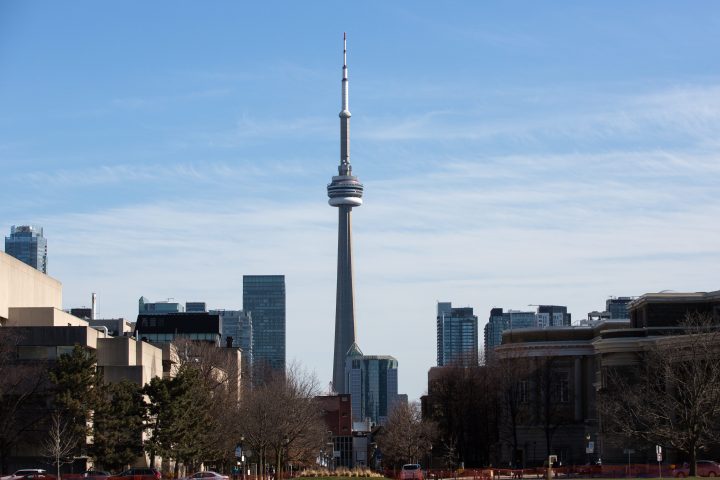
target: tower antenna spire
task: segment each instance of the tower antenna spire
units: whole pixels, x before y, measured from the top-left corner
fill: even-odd
[[[341,111],[339,115],[341,124],[341,145],[339,175],[350,175],[352,170],[350,164],[350,143],[349,139],[350,119],[351,115],[349,110],[348,101],[348,86],[349,88],[347,61],[347,36],[344,31],[343,48],[343,66],[342,89]]]

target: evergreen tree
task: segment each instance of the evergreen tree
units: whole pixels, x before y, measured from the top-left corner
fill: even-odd
[[[183,366],[174,378],[168,379],[153,379],[144,390],[150,401],[148,423],[152,434],[147,444],[153,459],[156,455],[166,458],[173,458],[189,467],[193,467],[203,461],[214,456],[211,432],[218,428],[210,412],[210,395],[203,386],[198,370],[191,367]],[[175,475],[179,474],[179,465],[176,461]]]
[[[145,428],[146,408],[141,387],[124,379],[120,383],[105,385],[106,395],[98,403],[93,419],[93,443],[90,449],[90,453],[96,463],[106,469],[115,470],[120,470],[143,454],[143,440],[142,436]]]
[[[77,439],[74,453],[85,453],[86,439],[90,432],[89,426],[101,392],[101,379],[96,368],[96,358],[94,352],[76,344],[71,352],[60,356],[55,367],[49,372],[49,376],[54,386],[56,408],[69,427],[68,435]]]

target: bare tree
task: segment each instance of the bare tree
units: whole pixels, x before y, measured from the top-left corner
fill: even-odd
[[[59,412],[54,412],[51,417],[51,422],[47,437],[43,443],[42,448],[43,455],[51,459],[50,463],[56,467],[56,475],[59,480],[61,465],[73,462],[72,454],[77,445],[78,440],[73,423],[64,420]]]
[[[447,366],[437,370],[435,377],[429,383],[424,415],[435,423],[437,433],[432,455],[454,462],[461,461],[470,466],[486,465],[492,461],[492,451],[498,437],[499,402],[494,394],[496,387],[492,369],[484,366],[477,367]]]
[[[386,426],[378,439],[378,445],[383,454],[383,458],[395,466],[405,463],[417,463],[430,452],[436,429],[434,424],[428,420],[423,421],[419,404],[415,402],[410,403],[398,402],[390,413]]]
[[[696,475],[697,453],[717,441],[718,423],[720,416],[720,327],[710,316],[701,314],[688,314],[680,326],[680,335],[666,336],[655,340],[649,348],[638,356],[637,364],[623,369],[606,369],[606,385],[600,396],[600,407],[608,433],[623,437],[642,440],[672,447],[688,455],[690,462],[690,475]]]
[[[327,440],[327,430],[321,417],[322,411],[313,398],[319,393],[318,382],[314,376],[294,365],[289,367],[285,375],[276,374],[270,378],[268,382],[257,386],[251,391],[246,393],[242,399],[240,421],[244,443],[257,457],[261,472],[265,473],[269,465],[274,465],[277,472],[281,472],[283,465],[289,461],[302,463],[314,457]]]
[[[528,423],[530,419],[529,413],[529,400],[531,380],[533,369],[532,359],[525,356],[511,356],[500,358],[493,358],[489,366],[494,386],[498,396],[499,408],[499,435],[502,442],[511,446],[512,450],[511,456],[513,465],[520,466],[518,430],[520,426]]]

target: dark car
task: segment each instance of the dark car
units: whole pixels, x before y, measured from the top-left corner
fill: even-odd
[[[720,465],[714,461],[708,460],[698,460],[696,463],[696,471],[698,476],[705,477],[713,477],[720,476]],[[689,466],[684,465],[673,470],[671,474],[675,477],[682,478],[689,476]]]
[[[158,470],[154,468],[149,468],[143,467],[141,468],[131,468],[120,473],[119,474],[108,477],[107,476],[108,480],[118,479],[125,480],[161,480],[161,474]]]

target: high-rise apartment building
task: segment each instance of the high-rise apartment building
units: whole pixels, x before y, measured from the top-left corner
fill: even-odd
[[[243,311],[252,316],[252,334],[253,376],[255,382],[262,382],[267,368],[278,371],[284,371],[286,362],[286,298],[285,279],[284,275],[243,275]]]
[[[394,405],[398,400],[398,362],[393,356],[386,356],[364,355],[357,345],[353,343],[346,356],[345,369],[345,376],[347,391],[351,396],[353,422],[361,422],[368,418],[376,424],[385,424],[389,414]]]
[[[571,314],[567,312],[567,306],[545,305],[539,305],[537,309],[537,327],[544,328],[558,326],[571,326]]]
[[[489,319],[484,330],[484,337],[485,356],[490,355],[493,349],[501,344],[502,340],[502,332],[509,329],[518,328],[530,328],[538,326],[537,319],[537,315],[535,312],[527,311],[509,310],[505,313],[502,308],[492,308]]]
[[[633,298],[631,297],[612,297],[606,300],[606,311],[609,312],[611,319],[629,319],[628,305],[632,302]]]
[[[47,241],[43,235],[43,228],[37,226],[26,225],[22,226],[12,226],[10,236],[5,238],[5,253],[31,266],[44,273],[47,273]]]
[[[348,393],[345,384],[344,368],[345,357],[350,347],[355,343],[356,331],[354,312],[354,294],[351,226],[351,214],[353,207],[358,207],[362,205],[363,186],[357,177],[352,174],[349,143],[350,113],[348,103],[348,78],[346,41],[344,41],[344,59],[341,97],[340,128],[341,135],[340,150],[340,164],[338,168],[338,175],[332,177],[332,182],[326,187],[330,205],[338,208],[338,246],[337,269],[336,304],[334,349],[333,370],[333,389],[339,393]]]
[[[478,366],[478,318],[473,313],[473,308],[469,307],[459,308],[453,308],[451,302],[438,302],[437,309],[437,366],[444,366],[453,365],[472,366]]]
[[[239,348],[242,350],[242,360],[243,368],[247,369],[251,368],[253,361],[253,327],[251,315],[242,310],[219,310],[210,310],[210,314],[217,314],[220,316],[223,339],[226,341],[230,336],[232,339],[232,347]]]
[[[185,311],[190,313],[207,312],[207,307],[205,302],[186,302],[185,305]]]
[[[543,328],[569,326],[571,325],[571,314],[567,312],[567,306],[547,305],[537,305],[537,312],[527,311],[509,310],[505,313],[502,308],[495,308],[491,309],[489,320],[485,327],[484,332],[485,337],[484,344],[486,356],[490,354],[494,348],[500,345],[502,341],[502,332],[509,329],[530,328]]]

